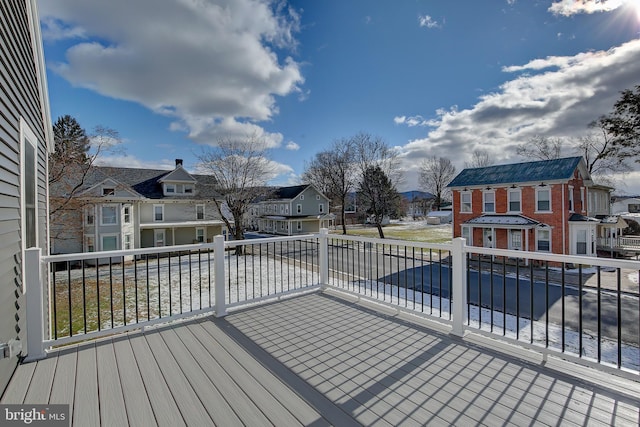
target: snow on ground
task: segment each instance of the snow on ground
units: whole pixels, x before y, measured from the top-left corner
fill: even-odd
[[[86,306],[97,305],[96,289],[99,282],[102,330],[124,324],[125,308],[128,323],[136,322],[136,312],[141,321],[215,306],[214,291],[213,256],[207,253],[171,257],[114,265],[111,269],[107,266],[95,267],[86,268],[83,290],[83,270],[56,272],[56,298],[58,310],[67,310],[68,291],[67,278],[71,278],[74,325],[82,315],[82,301],[86,301]],[[302,263],[289,263],[285,259],[250,254],[241,256],[229,254],[225,257],[226,284],[226,304],[234,304],[277,295],[292,290],[313,286],[319,283],[317,267]],[[345,281],[332,277],[329,285],[367,296],[391,304],[449,320],[450,303],[448,299],[370,280]],[[533,329],[528,319],[493,311],[493,333],[509,338],[544,346],[548,336],[549,348],[561,350],[563,330],[559,325],[550,324],[547,331],[544,321],[534,321]],[[565,352],[591,359],[597,358],[598,338],[583,331],[582,346],[579,350],[579,335],[576,331],[564,330]],[[471,306],[469,316],[471,328],[491,330],[491,313],[489,309]],[[640,370],[640,351],[638,347],[622,344],[622,366],[635,371]],[[603,362],[616,365],[617,357],[617,341],[601,337],[600,343]],[[63,322],[58,331],[59,337],[68,334],[68,309],[66,314],[60,312],[57,323]],[[73,334],[83,333],[83,327],[74,326]],[[88,327],[89,331],[97,329],[97,323]],[[111,301],[113,301],[113,326],[111,315]]]

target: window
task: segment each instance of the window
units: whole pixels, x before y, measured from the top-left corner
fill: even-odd
[[[124,237],[124,249],[127,250],[131,249],[132,247],[132,235],[130,234],[125,234]]]
[[[182,184],[177,184],[176,187],[176,193],[183,193],[184,191],[184,185]]]
[[[491,191],[489,192],[483,192],[483,212],[490,213],[495,213],[495,192]]]
[[[510,189],[508,192],[508,202],[509,212],[521,212],[521,189]]]
[[[200,205],[196,205],[196,219],[199,220],[204,220],[205,218],[205,205],[199,204]]]
[[[461,195],[461,212],[472,212],[472,193],[470,192],[462,192]]]
[[[580,189],[580,197],[581,209],[583,213],[585,210],[585,189],[586,188],[582,187]]]
[[[320,195],[316,195],[316,200],[320,200]]]
[[[573,194],[574,190],[573,186],[568,186],[568,193],[569,211],[572,212],[574,211],[574,196]]]
[[[176,190],[175,184],[165,184],[165,193],[168,194],[173,194],[177,191]]]
[[[187,194],[193,194],[194,190],[194,187],[191,185],[185,185],[184,189],[184,193]]]
[[[302,230],[302,223],[301,221],[297,221],[297,230]]]
[[[320,203],[322,204],[319,204],[319,213],[322,213],[320,214],[324,213],[324,204]]]
[[[522,248],[522,235],[521,230],[510,230],[510,245],[509,249],[517,250],[521,250]]]
[[[469,227],[462,227],[462,230],[461,237],[465,238],[467,246],[468,245],[472,245],[471,236],[471,228]]]
[[[125,224],[129,224],[131,221],[131,207],[127,205],[123,207],[123,221]]]
[[[281,205],[280,208],[280,213],[283,214],[284,214],[284,205]]]
[[[37,140],[34,134],[21,117],[20,120],[20,131],[22,154],[21,159],[22,203],[21,207],[22,221],[22,225],[24,232],[22,236],[24,249],[37,246],[38,239],[37,224]]]
[[[577,236],[576,247],[576,254],[581,255],[586,255],[587,253],[587,231],[585,230],[578,230]]]
[[[302,212],[302,206],[301,204],[297,204],[297,214],[301,214]]]
[[[103,205],[101,208],[101,225],[114,225],[118,223],[117,219],[118,217],[118,211],[116,205]]]
[[[205,239],[204,228],[196,228],[196,240],[200,243],[204,243]]]
[[[631,213],[640,213],[640,204],[628,204],[628,212]]]
[[[94,237],[92,236],[87,236],[85,240],[86,244],[86,252],[95,252],[95,244]]]
[[[164,221],[164,205],[154,205],[154,221],[159,221],[157,222]]]
[[[102,190],[102,195],[105,196],[111,196],[115,195],[115,189],[112,187],[103,187]]]
[[[94,215],[93,208],[89,208],[87,212],[86,219],[86,224],[89,225],[93,225],[95,220],[94,217]]]
[[[281,230],[284,230],[285,228],[285,223],[283,220],[281,223]]]
[[[116,235],[102,235],[101,238],[102,246],[102,250],[105,251],[110,251],[117,250],[118,248],[118,236]]]
[[[300,195],[300,199],[301,201],[304,200],[304,195]]]
[[[546,229],[541,229],[537,230],[537,251],[550,252],[550,230]]]
[[[547,188],[538,188],[536,191],[536,211],[541,212],[547,212],[551,211],[550,190]]]
[[[493,230],[489,228],[484,228],[483,231],[483,243],[484,247],[492,248],[494,247],[493,240]]]

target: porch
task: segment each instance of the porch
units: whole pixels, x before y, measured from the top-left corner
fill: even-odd
[[[640,303],[638,288],[640,262],[465,246],[464,238],[446,245],[331,235],[325,230],[312,235],[227,242],[219,235],[209,244],[42,257],[37,249],[26,251],[27,341],[21,351],[33,362],[20,364],[0,402],[28,404],[69,404],[75,425],[445,425],[470,423],[474,425],[637,425],[640,421]],[[486,255],[487,262],[475,262],[472,254]],[[97,257],[109,260],[108,265],[88,262]],[[511,270],[503,260],[520,259]]]
[[[539,425],[639,425],[640,387],[639,383],[596,372],[551,357],[547,358],[514,347],[514,351],[500,352],[495,342],[472,335],[462,339],[449,335],[440,325],[364,303],[330,292],[308,294],[231,313],[224,318],[204,317],[75,345],[52,352],[41,361],[20,365],[2,399],[2,403],[46,404],[69,403],[73,425],[279,425]]]

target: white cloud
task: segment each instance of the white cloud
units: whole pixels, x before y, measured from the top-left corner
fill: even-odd
[[[399,124],[404,124],[409,127],[422,126],[431,126],[434,122],[430,121],[419,115],[414,116],[409,116],[411,117],[403,116],[398,116],[394,117],[394,123]]]
[[[515,154],[515,147],[536,135],[555,137],[576,137],[588,133],[587,125],[601,115],[611,111],[622,90],[634,87],[640,74],[640,40],[634,40],[609,50],[584,53],[569,57],[551,57],[533,60],[526,64],[505,67],[503,71],[531,73],[516,76],[502,85],[498,91],[482,96],[476,104],[467,109],[439,109],[432,121],[435,125],[425,138],[411,141],[402,148],[402,156],[405,160],[404,168],[409,171],[416,170],[420,160],[433,155],[450,158],[460,170],[475,149],[488,150],[496,163],[521,161]]]
[[[569,16],[584,13],[589,14],[599,12],[606,12],[617,9],[627,3],[630,3],[637,0],[560,0],[553,3],[548,10],[556,15]]]
[[[287,150],[296,151],[300,149],[300,145],[292,141],[289,141],[285,146],[285,147]]]
[[[436,19],[435,21],[431,16],[427,15],[419,15],[418,18],[419,26],[422,27],[426,27],[430,29],[435,28],[441,28],[443,23],[439,23]]]
[[[66,51],[65,60],[50,65],[51,69],[76,86],[87,88],[109,97],[137,102],[158,113],[176,118],[170,129],[187,131],[191,138],[200,143],[213,143],[218,136],[261,134],[273,147],[281,144],[282,135],[265,132],[257,123],[268,120],[278,113],[275,97],[298,93],[306,96],[300,86],[304,83],[299,64],[290,57],[279,57],[275,52],[295,51],[297,43],[295,35],[299,29],[299,15],[284,4],[258,0],[210,1],[171,0],[113,0],[102,2],[88,2],[84,0],[59,0],[55,2],[40,1],[39,6],[47,40],[51,42],[65,38],[81,36],[87,38],[72,44]]]
[[[96,158],[96,165],[101,166],[121,167],[128,168],[154,169],[167,170],[172,170],[175,166],[175,160],[164,159],[159,161],[153,162],[145,161],[129,155],[104,155]]]

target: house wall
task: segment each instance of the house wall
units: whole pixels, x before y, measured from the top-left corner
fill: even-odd
[[[0,343],[18,337],[26,343],[26,329],[24,323],[24,297],[22,289],[22,278],[23,240],[21,218],[22,189],[21,180],[21,118],[37,139],[37,204],[36,208],[38,245],[47,253],[47,211],[48,201],[47,164],[48,156],[46,140],[51,127],[46,96],[44,76],[40,74],[43,69],[39,28],[34,0],[0,0],[1,21],[0,26],[0,218],[0,277],[4,278],[0,282]],[[16,366],[18,358],[0,358],[0,395],[5,388]]]
[[[212,220],[221,219],[213,202],[209,202],[193,200],[186,200],[183,202],[168,202],[160,200],[142,203],[139,205],[140,211],[140,223],[154,223],[154,205],[160,204],[164,205],[164,222],[196,221],[196,205],[201,204],[205,204],[205,220]]]

